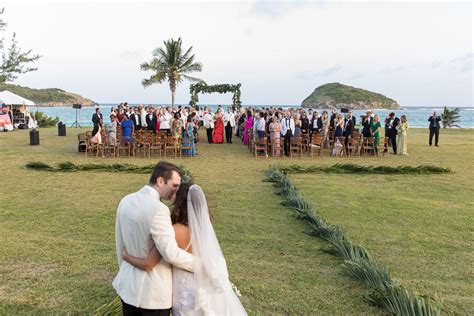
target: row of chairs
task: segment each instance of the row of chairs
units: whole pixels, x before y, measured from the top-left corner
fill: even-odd
[[[371,137],[362,138],[361,134],[356,132],[347,138],[343,136],[339,137],[334,137],[334,132],[330,132],[327,137],[322,133],[316,133],[311,135],[303,134],[298,137],[292,137],[289,148],[289,156],[293,157],[297,156],[302,157],[306,154],[310,157],[323,155],[324,149],[329,149],[330,155],[337,156],[384,156],[387,151],[388,140],[381,137],[375,145],[375,139]],[[284,138],[280,138],[278,146],[272,146],[268,136],[254,140],[252,136],[252,131],[248,131],[248,147],[250,151],[256,158],[260,157],[277,156],[284,157],[283,153],[284,149]]]
[[[98,143],[93,141],[91,132],[86,132],[84,136],[78,135],[80,145],[82,140],[85,144],[85,156],[92,155],[98,156],[120,157],[121,155],[130,156],[137,156],[141,151],[144,157],[150,158],[153,154],[157,154],[161,157],[168,157],[181,158],[189,153],[192,149],[192,145],[186,144],[182,138],[178,138],[171,135],[167,135],[166,132],[154,133],[152,131],[144,130],[138,131],[133,134],[134,143],[124,140],[120,129],[118,127],[115,143],[110,139],[104,130],[101,131],[101,136],[102,142]]]

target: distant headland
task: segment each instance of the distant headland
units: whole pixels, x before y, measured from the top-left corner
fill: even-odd
[[[326,109],[331,108],[368,109],[399,109],[400,105],[396,101],[381,94],[353,87],[339,83],[328,83],[318,87],[305,99],[303,101],[301,105],[306,108],[313,108]]]
[[[84,106],[92,106],[97,103],[92,100],[88,99],[76,94],[59,89],[55,88],[41,89],[34,89],[17,85],[9,84],[0,84],[0,91],[7,90],[23,97],[32,101],[36,104],[40,106],[47,106],[51,107],[62,106],[72,106],[72,104],[81,104]]]

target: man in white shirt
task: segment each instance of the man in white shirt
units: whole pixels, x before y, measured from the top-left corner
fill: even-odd
[[[214,121],[212,113],[209,108],[205,108],[203,120],[203,124],[206,130],[208,141],[209,144],[213,143],[213,135]]]
[[[286,156],[289,156],[290,148],[291,137],[292,137],[295,130],[295,125],[293,117],[290,115],[289,111],[287,111],[284,118],[282,119],[280,124],[281,126],[281,134],[283,138],[284,136],[284,152]]]
[[[175,239],[175,234],[171,221],[169,208],[160,199],[170,199],[177,191],[181,182],[181,170],[175,165],[162,161],[157,164],[150,178],[149,185],[145,186],[137,192],[128,195],[122,199],[117,209],[116,228],[116,250],[119,266],[119,271],[113,282],[113,286],[122,301],[123,315],[169,315],[172,304],[172,265],[192,272],[194,260],[193,255],[179,248]],[[134,267],[122,259],[121,253],[124,248],[131,255],[136,257],[145,258],[152,247],[156,247],[163,258],[151,271],[147,272]]]
[[[160,131],[164,131],[167,132],[167,135],[170,135],[171,123],[172,116],[167,109],[163,109],[162,112],[163,110],[162,114],[159,119],[160,123]]]
[[[233,129],[235,126],[235,116],[232,107],[228,107],[227,112],[228,113],[225,113],[223,118],[224,122],[225,129],[226,141],[228,143],[232,143],[232,137]]]
[[[256,123],[256,127],[258,138],[262,138],[265,137],[265,124],[265,114],[264,112],[260,112],[259,115],[259,117]]]

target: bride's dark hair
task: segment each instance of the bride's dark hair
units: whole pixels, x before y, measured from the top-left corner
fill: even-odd
[[[185,183],[181,183],[179,188],[177,192],[176,191],[176,196],[175,200],[173,204],[173,209],[171,213],[171,218],[172,224],[180,224],[188,226],[188,216],[187,201],[189,190],[194,183],[190,182]],[[212,221],[213,215],[208,211]]]
[[[195,183],[189,182],[185,183],[181,183],[179,188],[176,193],[176,197],[174,202],[174,206],[171,215],[172,224],[176,224],[178,223],[183,225],[188,226],[187,200],[189,189]]]

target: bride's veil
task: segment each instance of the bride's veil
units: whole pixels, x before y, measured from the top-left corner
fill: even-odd
[[[192,252],[195,257],[194,276],[196,284],[196,312],[206,315],[246,315],[245,310],[233,290],[230,284],[226,262],[220,247],[213,227],[211,222],[206,199],[203,190],[197,185],[192,185],[189,190],[187,199],[188,219],[188,223],[191,234]]]

